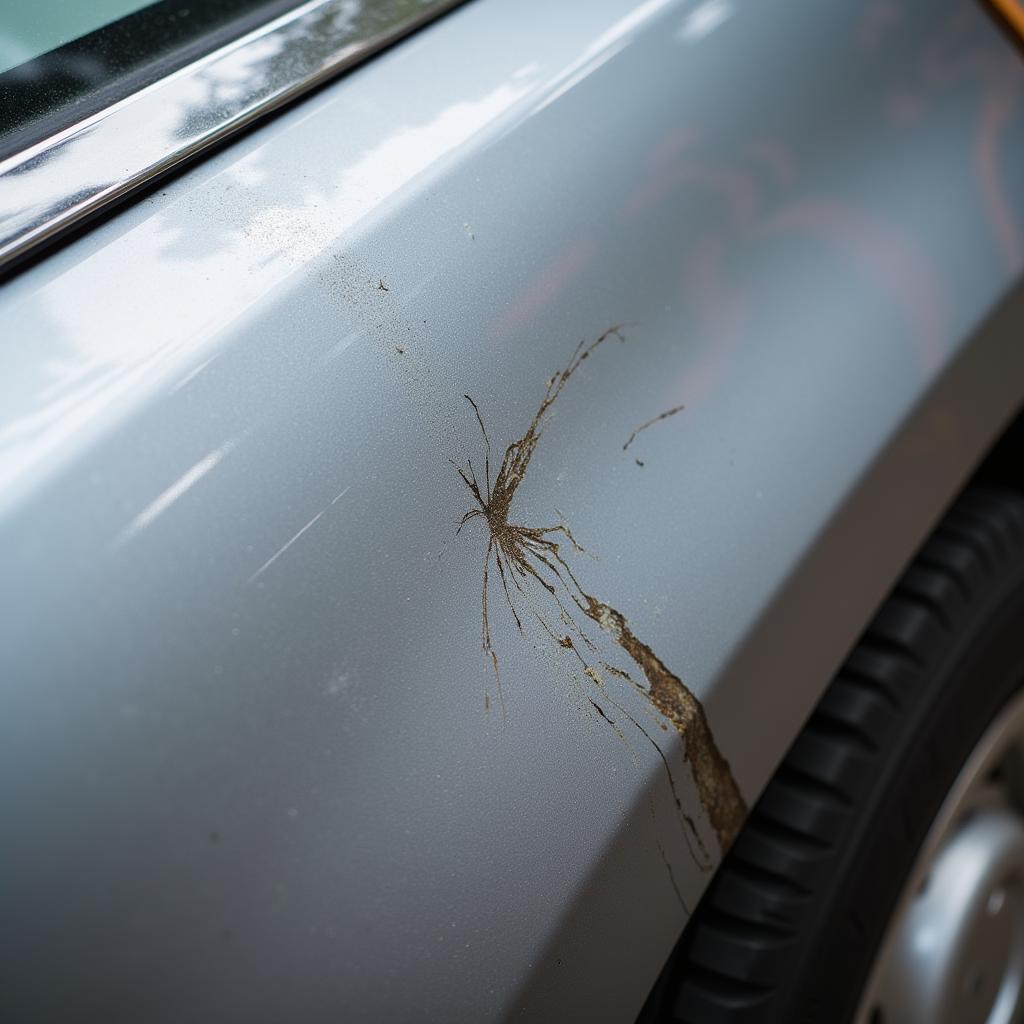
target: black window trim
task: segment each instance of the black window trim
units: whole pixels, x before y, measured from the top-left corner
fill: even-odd
[[[70,124],[54,122],[40,139],[37,120],[15,130],[28,144],[6,156],[0,149],[0,273],[115,201],[143,187],[298,96],[367,59],[371,55],[465,1],[461,0],[423,0],[412,10],[407,0],[367,0],[356,6],[349,0],[310,0],[196,58],[194,45],[188,55],[194,59],[181,68],[163,60],[162,75],[154,80],[152,66],[124,80],[133,91],[126,95],[103,96],[107,104]],[[169,126],[168,113],[180,115]],[[271,14],[281,6],[270,4]]]

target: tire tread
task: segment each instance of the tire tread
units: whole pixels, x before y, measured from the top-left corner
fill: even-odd
[[[1003,563],[1024,545],[1024,501],[1016,493],[978,485],[966,492],[934,531],[853,649],[762,795],[704,897],[677,951],[673,1019],[684,1024],[761,1024],[778,1019],[782,960],[797,946],[803,924],[815,908],[815,893],[842,852],[844,834],[873,759],[882,757],[886,736],[906,713],[939,651],[944,650]],[[863,940],[864,922],[853,911],[847,926]]]

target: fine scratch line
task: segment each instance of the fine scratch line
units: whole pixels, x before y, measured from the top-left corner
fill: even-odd
[[[639,433],[651,426],[683,410],[686,406],[680,405],[658,415],[635,429],[630,435],[623,447],[623,451],[627,450],[630,445]]]
[[[347,493],[351,486],[350,484],[332,500],[293,536],[250,577],[248,582],[253,583],[279,558],[311,528],[315,525],[320,518]]]

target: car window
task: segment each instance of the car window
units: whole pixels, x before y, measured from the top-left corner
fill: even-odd
[[[146,1],[122,0],[97,0],[87,5],[69,5],[58,0],[44,0],[31,4],[14,5],[7,9],[0,39],[0,72],[6,71],[134,12],[147,5]]]
[[[143,4],[127,0],[3,0],[8,7],[0,9],[0,271],[103,207],[120,200],[313,87],[346,70],[461,2],[457,0],[165,0]]]
[[[161,0],[155,3],[141,3],[136,0],[92,0],[88,4],[61,0],[10,0],[0,18],[0,159],[25,148],[166,75],[288,9],[298,6],[298,0]]]

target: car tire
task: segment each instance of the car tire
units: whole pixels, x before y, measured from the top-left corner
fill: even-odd
[[[1024,496],[1002,487],[975,484],[961,496],[923,547],[841,668],[760,798],[704,896],[641,1015],[641,1022],[671,1021],[683,1024],[760,1024],[764,1022],[849,1022],[855,1015],[877,951],[929,829],[976,743],[1024,681]],[[878,1024],[901,1024],[878,1014]]]

